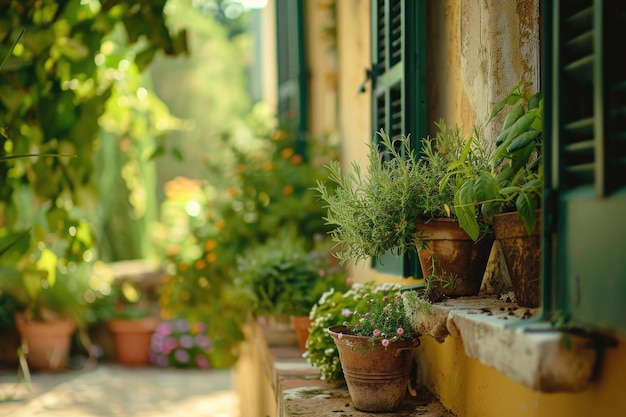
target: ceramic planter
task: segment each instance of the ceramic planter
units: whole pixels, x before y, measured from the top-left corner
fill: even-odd
[[[500,243],[518,305],[522,307],[534,308],[540,306],[541,276],[541,210],[536,210],[537,223],[533,233],[529,236],[518,213],[514,212],[497,214],[493,219],[495,236]]]
[[[349,335],[345,326],[332,326],[327,330],[337,347],[342,368],[354,407],[359,410],[369,412],[392,412],[401,408],[408,389],[411,368],[415,350],[419,345],[418,338],[397,341],[390,344],[385,348],[381,344],[373,345],[367,337]]]
[[[478,295],[494,239],[491,233],[474,242],[453,218],[441,218],[425,223],[419,219],[416,223],[421,234],[416,241],[422,272],[426,278],[433,272],[433,258],[434,260],[434,275],[445,280],[451,279],[454,284],[441,290],[446,296],[473,296]]]

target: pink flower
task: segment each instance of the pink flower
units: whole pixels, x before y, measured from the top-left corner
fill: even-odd
[[[340,340],[343,338],[343,334],[341,333],[339,333],[337,337],[339,341]]]
[[[379,329],[375,329],[373,332],[373,336],[376,337],[380,336],[381,332]]]
[[[347,277],[345,281],[346,284],[348,285],[352,285],[354,283],[354,279],[351,277]]]
[[[352,342],[354,341],[348,341],[348,346],[351,347],[352,347],[354,343]]]
[[[383,302],[384,300],[385,302],[389,300],[388,296],[384,296],[383,298]]]
[[[383,339],[382,342],[381,342],[384,347],[387,347],[389,344],[390,343],[388,339]]]
[[[398,328],[397,330],[397,334],[401,336],[404,334],[404,329],[402,328]]]

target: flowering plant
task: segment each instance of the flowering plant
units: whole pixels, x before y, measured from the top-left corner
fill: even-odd
[[[343,314],[347,319],[343,323],[347,330],[345,334],[367,337],[372,345],[379,344],[386,348],[395,341],[417,337],[417,333],[410,318],[412,313],[410,309],[411,304],[407,296],[411,293],[403,293],[398,289],[391,291],[374,291],[364,293],[362,297],[366,303],[360,305],[353,311],[346,310]],[[344,334],[340,333],[337,339],[342,340]],[[351,345],[352,341],[346,339],[345,344]]]
[[[152,336],[150,357],[153,364],[158,367],[196,368],[205,369],[210,368],[210,355],[213,349],[213,345],[207,334],[207,325],[203,322],[199,321],[191,322],[183,317],[178,319],[161,322],[155,331]]]
[[[417,293],[411,292],[400,293],[401,284],[366,282],[364,283],[353,283],[349,290],[342,292],[332,289],[324,294],[313,308],[310,315],[311,321],[310,333],[306,343],[307,350],[303,356],[311,365],[319,369],[321,380],[338,381],[344,379],[337,349],[334,342],[327,332],[327,328],[344,322],[353,334],[371,335],[372,341],[382,343],[384,339],[390,342],[392,338],[398,339],[418,336],[411,321],[412,313],[418,297]],[[384,309],[391,300],[391,307]],[[379,336],[374,336],[374,330],[379,330],[375,333]],[[392,304],[396,299],[398,304]]]

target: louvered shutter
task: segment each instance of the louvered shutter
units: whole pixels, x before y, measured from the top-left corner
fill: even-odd
[[[574,1],[546,2],[545,18],[550,19],[544,33],[549,39],[545,57],[548,62],[545,79],[547,88],[546,119],[547,134],[546,151],[546,212],[547,228],[544,257],[546,263],[544,271],[544,308],[566,312],[577,324],[601,329],[626,331],[626,218],[626,71],[623,56],[626,33],[626,3],[616,1],[580,0]]]
[[[426,87],[425,83],[426,43],[426,2],[421,0],[372,0],[372,71],[373,75],[372,108],[372,140],[377,140],[376,132],[382,129],[392,138],[410,134],[416,147],[420,138],[426,137]],[[408,276],[421,277],[421,272],[416,254],[408,254],[402,257],[389,253],[377,260],[373,259],[373,267],[386,274],[398,276]]]

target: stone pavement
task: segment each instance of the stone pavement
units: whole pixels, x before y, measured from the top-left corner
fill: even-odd
[[[36,372],[32,374],[32,384],[27,384],[19,381],[14,370],[0,370],[0,417],[29,417],[34,416],[57,417],[157,417],[174,416],[197,417],[239,417],[238,399],[232,385],[232,374],[230,370],[186,370],[150,368],[128,368],[113,364],[100,364],[89,370],[72,370],[54,373]]]

